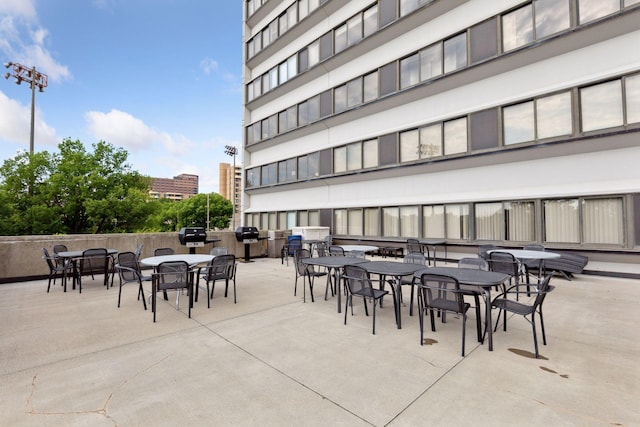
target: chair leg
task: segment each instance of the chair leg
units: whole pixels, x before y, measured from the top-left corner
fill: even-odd
[[[541,304],[538,309],[539,309],[539,315],[541,326],[542,335],[543,339],[543,344],[546,345],[546,336],[545,332],[544,323],[542,312],[542,309]],[[535,314],[536,313],[533,313],[533,317]]]
[[[536,359],[539,358],[539,354],[537,341],[537,337],[535,323],[535,313],[533,313],[532,315],[531,326],[532,324],[533,336],[534,341],[535,355]]]
[[[351,297],[350,293],[349,295],[346,296],[345,301],[345,308],[344,313],[345,311],[344,320],[344,325],[348,324],[347,323],[347,317],[348,309]],[[352,316],[353,314],[353,308],[351,305],[352,309]]]
[[[481,318],[479,302],[479,298],[477,294],[475,294],[474,297],[475,302],[476,322],[477,334],[478,342],[482,343],[483,341],[482,331],[481,324]]]
[[[461,316],[463,316],[462,331],[462,351],[461,353],[463,358],[465,355],[465,347],[466,327],[466,323],[467,317],[466,313]]]
[[[372,332],[374,336],[375,334],[376,316],[376,301],[374,298],[373,303],[373,327]]]
[[[144,290],[142,284],[143,283],[139,283],[139,288],[138,299],[142,298],[143,304],[145,311],[147,310],[146,299],[145,301]]]

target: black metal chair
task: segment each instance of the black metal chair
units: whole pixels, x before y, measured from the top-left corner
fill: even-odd
[[[409,278],[403,278],[400,280],[399,295],[398,297],[401,303],[403,301],[402,286],[411,286],[410,303],[410,307],[409,312],[410,316],[413,316],[413,307],[415,290],[415,286],[417,279],[414,275]],[[425,266],[426,269],[428,263],[428,259],[424,253],[417,253],[407,253],[404,258],[403,262],[405,263],[420,264]]]
[[[355,265],[346,265],[344,268],[344,273],[342,277],[346,283],[347,294],[345,304],[345,316],[344,323],[346,326],[348,307],[351,306],[351,313],[353,317],[353,297],[355,296],[363,298],[366,317],[368,316],[367,299],[371,299],[373,306],[373,320],[372,333],[375,334],[376,305],[381,302],[382,298],[389,293],[388,291],[374,288],[368,272],[362,267]]]
[[[186,290],[189,297],[188,312],[188,316],[190,319],[194,295],[193,275],[189,268],[188,262],[180,261],[167,261],[159,264],[156,271],[152,277],[152,300],[153,322],[156,322],[157,300],[157,293],[161,291],[174,290],[179,291]]]
[[[118,308],[121,304],[121,294],[123,285],[130,283],[138,283],[138,300],[142,299],[143,303],[144,309],[147,310],[146,300],[144,295],[143,282],[152,280],[152,276],[144,276],[141,271],[138,261],[138,255],[134,252],[122,252],[117,255],[117,261],[115,268],[118,273],[120,280],[118,300]]]
[[[539,357],[535,320],[536,312],[539,315],[543,340],[543,344],[546,345],[546,337],[542,309],[543,303],[547,294],[553,290],[554,286],[550,285],[551,275],[547,275],[539,286],[534,286],[535,291],[531,291],[535,296],[533,303],[529,304],[523,303],[509,299],[508,296],[515,293],[517,298],[520,292],[517,288],[524,285],[519,284],[510,287],[504,292],[496,296],[491,303],[492,308],[496,308],[500,310],[495,324],[494,333],[497,329],[501,315],[504,315],[503,322],[503,330],[507,330],[507,312],[523,316],[532,326],[535,351],[535,358]],[[531,319],[527,318],[529,315]]]
[[[464,296],[470,296],[474,298],[474,307],[477,320],[481,318],[480,303],[480,295],[485,299],[485,294],[479,291],[478,287],[471,286],[460,284],[460,289]],[[484,259],[479,257],[475,258],[469,257],[459,259],[458,264],[458,268],[463,268],[489,271],[489,263]],[[483,336],[479,321],[477,324],[477,334],[478,342],[483,342]]]
[[[460,289],[459,282],[453,277],[426,273],[421,276],[420,284],[418,282],[418,301],[420,328],[420,342],[422,346],[424,342],[424,314],[429,310],[431,325],[431,329],[435,332],[435,326],[434,309],[443,312],[442,321],[444,324],[445,320],[444,312],[451,312],[462,315],[462,349],[461,353],[464,358],[465,352],[465,343],[467,312],[471,304],[464,302],[463,293]],[[481,320],[477,319],[478,325]]]
[[[142,251],[144,245],[142,244],[138,244],[134,252],[135,256],[136,256],[136,260],[139,260],[141,255]]]
[[[208,304],[209,309],[214,294],[215,282],[219,280],[225,280],[225,299],[228,295],[229,281],[233,282],[234,302],[236,304],[236,280],[235,278],[237,266],[235,255],[231,254],[222,254],[214,257],[207,266],[201,269],[199,273],[205,273],[201,276],[206,282]]]
[[[521,267],[519,262],[512,254],[504,252],[493,251],[488,254],[488,260],[489,268],[491,271],[503,273],[510,276],[509,281],[510,286],[515,280],[517,286],[520,282]],[[503,292],[505,289],[503,286]]]
[[[284,264],[285,259],[288,267],[288,260],[290,256],[294,258],[296,250],[302,249],[302,243],[300,239],[294,239],[288,241],[283,247],[281,251],[281,264]]]
[[[93,248],[83,251],[82,256],[76,264],[77,266],[75,274],[79,289],[80,294],[82,291],[82,276],[90,274],[94,280],[96,274],[104,274],[104,285],[108,290],[109,286],[109,269],[111,262],[107,249],[103,248]]]
[[[294,289],[294,296],[297,295],[297,283],[299,278],[303,277],[303,301],[306,302],[306,289],[305,282],[308,280],[312,303],[315,302],[314,297],[313,290],[314,278],[328,275],[327,271],[319,271],[315,269],[313,265],[308,265],[303,263],[303,259],[311,258],[311,254],[309,250],[305,249],[299,249],[294,254],[294,259],[296,270]],[[327,287],[331,286],[329,280],[327,283]]]
[[[345,252],[343,248],[341,246],[335,245],[330,245],[329,248],[329,255],[332,256],[345,256]]]
[[[175,253],[173,249],[171,248],[156,248],[154,251],[154,256],[161,256],[168,255],[172,255]]]
[[[65,274],[71,270],[72,266],[70,262],[65,262],[54,256],[51,256],[46,248],[42,248],[43,256],[49,268],[49,273],[47,291],[49,293],[52,281],[55,287],[55,283],[56,277],[60,274]]]

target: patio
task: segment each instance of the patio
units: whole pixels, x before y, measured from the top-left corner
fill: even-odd
[[[324,280],[316,281],[316,303],[303,303],[301,290],[293,297],[294,267],[281,264],[279,259],[263,258],[238,266],[238,304],[225,297],[219,283],[210,310],[202,296],[187,319],[185,297],[176,311],[173,298],[159,303],[157,324],[136,298],[137,285],[124,286],[122,308],[117,308],[117,286],[105,291],[100,277],[84,282],[83,293],[63,292],[59,282],[46,294],[46,281],[0,284],[1,360],[0,425],[41,426],[219,425],[392,426],[485,424],[490,425],[560,425],[571,426],[640,425],[640,369],[637,362],[640,358],[640,287],[636,280],[580,275],[572,281],[554,278],[556,289],[545,301],[544,309],[548,346],[540,345],[541,359],[534,359],[530,325],[521,318],[513,318],[506,333],[499,328],[494,337],[494,352],[475,342],[473,312],[467,324],[466,358],[460,357],[460,319],[450,318],[447,324],[437,323],[437,332],[426,332],[430,345],[419,346],[418,320],[403,307],[403,329],[396,329],[391,300],[377,313],[376,335],[371,335],[371,318],[365,317],[360,301],[345,327],[333,298],[324,302]]]

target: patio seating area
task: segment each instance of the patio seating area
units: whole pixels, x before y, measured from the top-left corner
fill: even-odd
[[[507,332],[500,326],[493,336],[494,352],[475,340],[476,312],[468,310],[466,354],[461,358],[461,317],[449,312],[446,325],[438,321],[436,333],[425,327],[425,345],[420,345],[418,315],[409,316],[409,297],[404,300],[402,329],[397,329],[391,295],[376,310],[376,335],[371,334],[372,318],[365,316],[361,300],[354,300],[354,314],[344,326],[344,313],[337,313],[335,295],[324,301],[325,286],[314,287],[315,302],[300,292],[294,297],[295,267],[276,258],[261,258],[237,266],[237,301],[216,292],[209,310],[205,298],[195,303],[189,319],[187,302],[176,309],[174,301],[158,299],[160,314],[156,323],[138,300],[138,283],[124,284],[118,309],[118,285],[105,290],[101,275],[84,281],[82,291],[63,292],[59,279],[47,294],[47,280],[0,284],[0,425],[43,426],[215,425],[220,426],[328,426],[504,425],[623,426],[640,425],[640,369],[637,362],[640,358],[640,283],[636,280],[578,274],[570,281],[558,276],[551,280],[555,289],[545,301],[544,316],[547,346],[539,342],[540,359],[535,358],[530,324],[519,316],[510,316]],[[143,282],[145,295],[151,295],[151,283]]]

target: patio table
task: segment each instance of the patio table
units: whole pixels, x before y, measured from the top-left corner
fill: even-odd
[[[443,246],[445,251],[445,261],[447,257],[447,251],[446,240],[444,239],[438,239],[432,238],[430,239],[421,239],[420,238],[419,243],[424,246],[429,246],[432,248],[433,254],[433,262],[434,268],[436,265],[436,247],[439,246]]]
[[[531,250],[519,249],[504,249],[495,249],[487,251],[488,254],[495,252],[507,253],[513,256],[521,262],[520,268],[522,269],[522,262],[529,260],[539,260],[539,272],[544,276],[544,260],[549,259],[556,259],[561,257],[561,255],[557,253],[546,251]],[[538,277],[538,283],[540,283],[540,277]],[[525,273],[522,270],[521,273]]]
[[[447,267],[431,267],[414,272],[414,276],[419,279],[424,273],[450,276],[455,278],[461,284],[472,286],[476,286],[483,291],[486,297],[485,309],[485,333],[488,333],[489,346],[489,351],[493,351],[493,346],[491,306],[491,288],[502,284],[509,279],[509,275],[497,272],[463,268]]]
[[[73,280],[72,289],[75,289],[75,273],[77,266],[77,260],[83,257],[84,250],[74,250],[72,251],[62,251],[54,254],[55,257],[62,259],[62,263],[72,263],[74,272],[74,276]],[[107,251],[107,255],[111,257],[113,263],[114,260],[113,256],[118,253],[118,249],[108,248]],[[67,271],[65,270],[63,274],[63,284],[64,292],[68,291],[67,290],[66,286],[67,280]],[[105,277],[105,283],[108,281]],[[113,281],[113,274],[112,276],[112,283]]]
[[[313,265],[326,267],[329,271],[329,275],[333,269],[333,276],[336,284],[337,302],[337,309],[338,313],[341,313],[341,295],[340,290],[341,274],[341,270],[345,265],[366,263],[368,261],[362,258],[346,256],[327,256],[323,257],[302,258],[302,262],[307,265]]]

